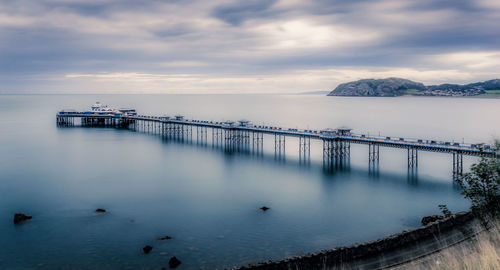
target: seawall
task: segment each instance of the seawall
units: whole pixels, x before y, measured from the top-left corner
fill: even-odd
[[[445,247],[456,244],[477,234],[481,227],[479,220],[475,218],[474,213],[470,211],[458,213],[448,218],[418,228],[393,235],[375,241],[343,247],[339,247],[331,250],[325,250],[302,256],[292,257],[277,261],[270,261],[252,265],[236,268],[234,269],[256,269],[260,270],[297,269],[381,269],[393,267],[440,250]]]

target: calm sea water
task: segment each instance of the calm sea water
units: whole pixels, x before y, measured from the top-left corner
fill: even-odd
[[[322,170],[320,145],[313,142],[310,165],[297,163],[298,142],[287,139],[286,161],[273,160],[269,145],[265,147],[271,155],[260,157],[244,154],[229,154],[217,149],[162,140],[156,136],[131,131],[106,128],[56,128],[55,113],[64,108],[86,109],[97,100],[115,107],[134,107],[142,114],[183,114],[187,117],[217,121],[247,119],[259,124],[316,129],[345,126],[353,128],[355,132],[417,138],[477,142],[490,142],[500,135],[500,99],[434,98],[350,98],[313,96],[230,95],[52,95],[48,96],[0,96],[0,269],[57,268],[157,269],[167,266],[170,256],[177,256],[182,262],[181,269],[210,269],[236,266],[311,252],[378,238],[418,226],[422,216],[439,213],[438,204],[447,204],[452,211],[465,210],[469,205],[451,181],[451,155],[420,152],[418,176],[408,177],[404,150],[381,148],[380,167],[376,174],[368,171],[368,150],[366,146],[352,146],[350,167],[331,171]],[[34,216],[33,220],[17,226],[13,226],[12,217],[15,212],[23,212]],[[93,215],[95,208],[105,208],[109,212],[103,215]],[[145,245],[155,246],[147,256],[140,249]],[[174,240],[163,242],[154,239],[169,234]],[[267,213],[258,210],[263,204],[272,208]],[[465,162],[468,166],[477,159],[466,158]],[[269,138],[265,138],[267,144],[274,142]]]

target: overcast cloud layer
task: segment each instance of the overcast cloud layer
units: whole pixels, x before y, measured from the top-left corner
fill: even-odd
[[[340,83],[362,78],[404,77],[429,84],[446,82],[461,83],[500,78],[500,0],[315,0],[247,0],[243,1],[223,0],[169,0],[0,0],[0,93],[290,93],[306,91],[331,90]]]

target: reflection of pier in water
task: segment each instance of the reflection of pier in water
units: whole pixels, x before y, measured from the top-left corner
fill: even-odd
[[[299,163],[306,164],[310,163],[311,140],[317,140],[322,141],[323,166],[328,170],[348,168],[350,161],[350,149],[352,143],[368,145],[368,155],[369,173],[373,175],[378,174],[379,166],[379,147],[401,148],[407,151],[408,176],[410,181],[416,180],[418,163],[418,152],[423,151],[448,153],[453,155],[453,176],[457,177],[463,173],[463,155],[493,157],[497,154],[487,145],[443,142],[430,140],[372,136],[352,133],[350,129],[342,128],[337,129],[311,130],[287,129],[273,126],[255,125],[247,121],[231,122],[233,121],[220,122],[185,119],[181,114],[174,117],[163,117],[136,115],[130,115],[126,113],[96,113],[69,111],[62,111],[57,114],[57,126],[111,127],[128,129],[140,132],[156,134],[166,139],[182,142],[191,142],[202,145],[210,145],[220,148],[229,153],[236,152],[249,153],[257,155],[263,155],[264,149],[264,135],[271,135],[274,139],[274,159],[279,160],[285,160],[286,139],[290,137],[298,138],[299,144],[297,148]]]

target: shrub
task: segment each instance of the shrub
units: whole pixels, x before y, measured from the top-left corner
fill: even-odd
[[[467,198],[471,200],[473,208],[487,210],[496,214],[500,212],[500,160],[497,153],[497,156],[492,158],[485,158],[483,157],[479,163],[472,165],[470,172],[465,174],[457,180],[462,189],[462,194]],[[498,154],[499,144],[498,141],[495,146]]]

